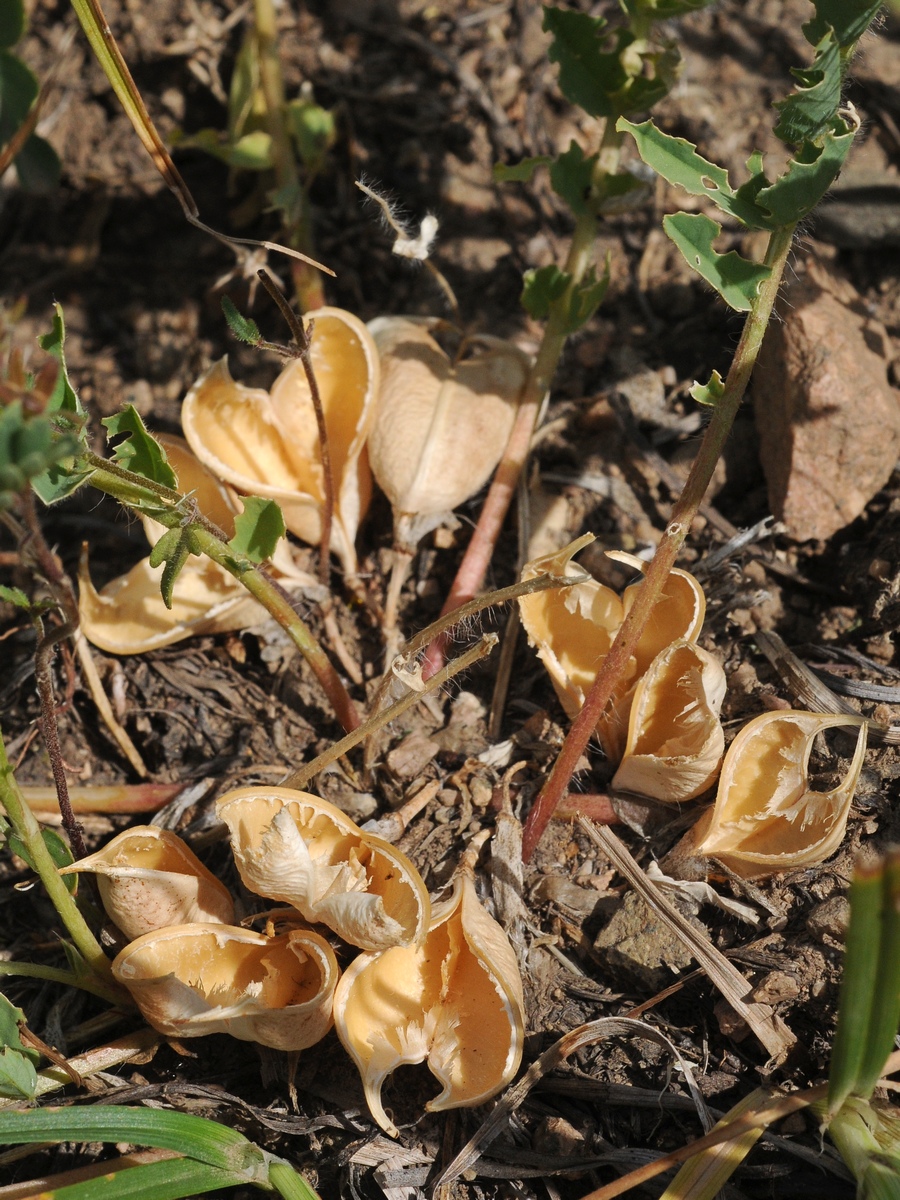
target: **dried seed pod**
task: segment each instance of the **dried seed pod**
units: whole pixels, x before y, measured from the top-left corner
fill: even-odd
[[[431,1111],[481,1104],[495,1094],[513,1078],[521,1062],[524,1034],[523,988],[515,954],[501,927],[489,916],[478,900],[471,869],[458,871],[449,900],[436,906],[425,942],[421,946],[396,947],[377,953],[360,955],[345,972],[335,994],[335,1027],[339,1038],[358,1066],[370,1112],[380,1127],[394,1137],[399,1133],[382,1107],[381,1092],[385,1078],[398,1066],[425,1061],[444,1089],[426,1108]]]
[[[727,687],[724,671],[716,659],[695,644],[682,638],[660,651],[635,686],[630,701],[627,738],[619,767],[612,781],[612,788],[671,803],[693,799],[712,785],[720,769],[724,748],[724,734],[718,717]]]
[[[207,922],[171,927],[143,935],[120,952],[111,966],[115,978],[128,989],[148,1023],[164,1035],[180,1038],[223,1032],[245,1041],[254,1041],[281,1050],[296,1051],[317,1043],[331,1027],[333,996],[339,973],[335,955],[326,941],[313,931],[296,930],[271,938],[246,929]]]
[[[642,583],[631,584],[620,599],[613,590],[592,579],[563,589],[547,590],[519,598],[520,612],[529,640],[544,663],[562,705],[570,717],[575,717]],[[617,693],[620,701],[661,650],[680,638],[693,642],[699,634],[705,614],[705,596],[698,582],[687,572],[676,569],[670,573],[663,595],[655,606]],[[575,554],[595,539],[588,533],[556,553],[530,562],[523,568],[522,579],[531,579],[541,574],[574,575],[579,569],[570,561]],[[621,749],[627,718],[627,707],[622,715],[611,714],[597,729],[611,758]],[[611,551],[607,556],[641,570],[644,564],[634,556]]]
[[[430,917],[430,902],[424,883],[410,860],[392,845],[362,830],[336,806],[307,793],[279,787],[250,787],[230,792],[217,801],[217,814],[229,828],[235,860],[243,882],[253,892],[294,906],[307,921],[324,923],[351,944],[368,950],[417,943],[424,937]]]
[[[205,867],[182,839],[172,832],[153,826],[139,826],[120,833],[98,851],[61,870],[61,874],[88,872],[96,874],[101,898],[107,914],[131,941],[159,928],[198,922],[230,924],[234,921],[234,903],[226,887]]]
[[[714,809],[694,829],[692,841],[701,855],[716,858],[741,877],[755,878],[822,862],[837,850],[844,837],[849,810],[862,767],[867,733],[865,719],[788,710],[769,712],[756,717],[740,731],[725,755]],[[859,724],[857,747],[847,775],[839,786],[825,793],[809,789],[808,764],[815,735],[829,728]]]
[[[101,649],[114,654],[136,654],[170,645],[190,636],[233,631],[262,621],[267,615],[264,609],[232,575],[206,557],[189,557],[175,583],[172,610],[166,608],[160,590],[162,567],[151,568],[147,558],[97,592],[91,582],[85,553],[79,566],[79,609],[81,625],[86,637]],[[200,511],[231,537],[234,533],[234,518],[241,510],[241,503],[196,459],[182,439],[160,434],[159,440],[177,477],[181,491],[195,495]],[[282,539],[272,559],[274,573],[290,583],[315,586],[315,579],[295,567],[287,544]],[[146,517],[141,523],[152,546],[163,534],[166,528]]]
[[[243,492],[275,499],[281,506],[287,528],[306,542],[318,545],[322,535],[321,514],[325,496],[323,468],[315,413],[303,364],[293,360],[282,372],[269,392],[234,382],[223,358],[192,386],[182,408],[182,427],[194,453],[217,476]],[[311,358],[325,417],[336,498],[332,529],[332,546],[350,577],[356,574],[355,537],[371,495],[371,478],[365,451],[379,389],[380,369],[375,343],[365,325],[356,317],[342,309],[325,307],[307,315],[314,323],[311,341]]]
[[[394,510],[395,542],[410,550],[455,508],[482,487],[498,463],[512,429],[516,407],[530,371],[530,358],[510,343],[487,335],[470,339],[473,356],[459,363],[452,362],[428,331],[435,322],[401,317],[382,317],[369,323],[381,357],[382,379],[376,420],[368,443],[373,475],[388,497]]]

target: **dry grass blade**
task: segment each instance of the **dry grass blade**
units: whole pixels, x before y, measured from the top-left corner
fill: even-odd
[[[496,1138],[506,1125],[510,1116],[519,1108],[535,1085],[573,1053],[604,1038],[619,1036],[635,1036],[647,1039],[666,1049],[677,1059],[706,1124],[705,1108],[694,1083],[691,1067],[672,1043],[663,1035],[649,1026],[628,1018],[602,1018],[578,1027],[566,1034],[545,1051],[498,1103],[490,1115],[433,1184],[434,1194],[444,1184],[451,1182],[470,1169],[490,1143]]]
[[[580,816],[577,823],[586,834],[608,857],[619,872],[685,944],[729,1004],[748,1025],[773,1059],[782,1060],[796,1042],[796,1038],[781,1019],[767,1006],[746,1000],[750,987],[738,970],[707,940],[698,933],[665,896],[660,888],[649,879],[618,836],[607,828],[598,827]]]

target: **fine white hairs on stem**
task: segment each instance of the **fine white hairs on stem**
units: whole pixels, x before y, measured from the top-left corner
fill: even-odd
[[[385,223],[397,235],[391,251],[396,255],[413,260],[424,261],[428,259],[438,231],[439,224],[436,216],[428,214],[422,219],[417,235],[401,218],[398,208],[388,197],[361,181],[356,181],[356,185],[366,196],[380,207]]]

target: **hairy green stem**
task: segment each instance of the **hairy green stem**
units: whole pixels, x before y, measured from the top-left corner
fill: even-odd
[[[570,779],[636,647],[651,612],[662,593],[667,578],[708,487],[752,373],[773,308],[796,226],[790,225],[772,233],[765,261],[770,271],[750,309],[725,383],[723,395],[716,405],[690,473],[631,608],[603,662],[583,706],[571,728],[550,775],[528,817],[523,832],[523,858],[528,862],[549,820],[567,790]]]
[[[113,496],[128,507],[140,510],[150,496],[164,499],[177,498],[170,506],[160,505],[153,512],[154,519],[169,528],[182,527],[189,518],[195,547],[222,567],[238,580],[286,631],[315,674],[344,729],[348,731],[356,728],[361,722],[354,704],[336,671],[319,643],[295,610],[284,590],[247,556],[237,553],[229,547],[222,532],[198,514],[190,515],[184,511],[185,498],[178,493],[151,485],[141,497],[139,487],[119,469],[111,472],[108,461],[89,456],[90,465],[97,466],[90,480],[92,486]]]
[[[111,973],[110,963],[86,922],[59,873],[41,834],[40,826],[23,797],[6,754],[5,744],[0,734],[0,803],[6,812],[13,827],[30,854],[35,869],[75,946],[87,965],[107,989],[118,997],[123,996]]]

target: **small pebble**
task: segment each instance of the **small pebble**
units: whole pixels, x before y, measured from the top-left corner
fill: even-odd
[[[840,941],[844,940],[849,920],[850,905],[845,895],[836,895],[815,906],[810,912],[806,920],[807,929],[818,941],[824,941],[826,937]]]

